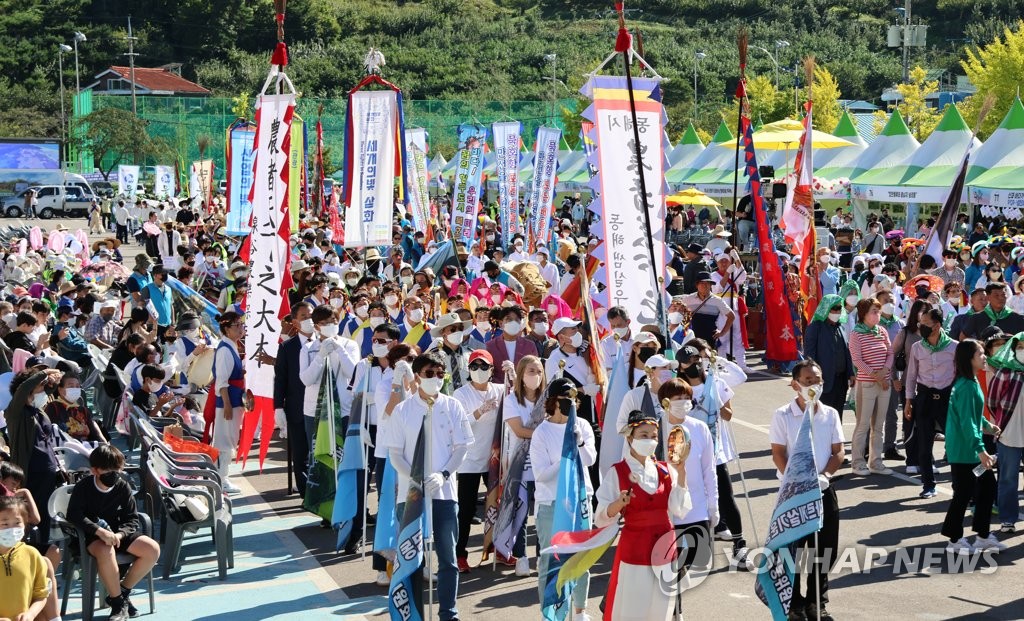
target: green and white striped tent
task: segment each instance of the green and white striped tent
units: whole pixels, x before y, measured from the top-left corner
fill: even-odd
[[[972,156],[967,178],[969,189],[969,199],[972,204],[1008,209],[1024,209],[1024,135],[1024,107],[1020,98],[1016,98],[999,127]]]
[[[669,167],[666,172],[666,176],[672,169],[685,170],[700,153],[704,151],[705,146],[699,137],[692,123],[690,123],[686,131],[681,139],[670,153],[668,159],[668,163]]]
[[[895,109],[882,131],[857,159],[853,166],[851,178],[854,198],[865,201],[878,200],[892,200],[884,195],[876,196],[872,189],[871,179],[880,176],[884,171],[900,165],[918,150],[920,144],[911,134],[899,111]],[[862,181],[866,174],[868,179]]]
[[[733,197],[733,178],[736,162],[736,151],[735,144],[728,144],[734,137],[723,120],[711,141],[704,150],[697,155],[686,169],[680,170],[672,167],[666,175],[666,181],[673,191],[693,187],[713,197]],[[745,183],[745,177],[741,172],[740,184]]]

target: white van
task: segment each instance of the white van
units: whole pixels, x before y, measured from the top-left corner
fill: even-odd
[[[43,186],[34,186],[4,200],[2,210],[3,214],[8,217],[23,217],[27,215],[24,208],[26,193],[30,190],[36,190],[38,201],[35,214],[42,219],[50,219],[56,217],[86,217],[92,200],[97,197],[90,192],[86,192],[78,185],[61,186],[57,185],[45,185]]]

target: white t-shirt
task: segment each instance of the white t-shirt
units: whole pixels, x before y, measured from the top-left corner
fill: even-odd
[[[507,421],[514,418],[518,418],[523,426],[529,426],[532,420],[532,414],[535,406],[534,402],[524,399],[524,405],[519,403],[514,393],[505,396],[503,408],[503,420]],[[504,462],[509,462],[523,440],[516,435],[509,429],[504,443],[505,449]],[[534,477],[531,463],[528,457],[524,470],[523,481],[533,481]]]
[[[738,458],[738,456],[729,435],[724,428],[726,422],[719,415],[716,427],[716,432],[718,448],[716,460],[716,464],[723,464]],[[694,409],[690,412],[689,416],[701,421],[711,428],[709,417],[705,411],[701,408],[707,383],[691,387],[693,393]],[[719,389],[719,402],[725,405],[734,395],[734,391],[723,382],[716,382]]]
[[[663,441],[666,456],[668,452],[668,441],[671,430],[678,426],[683,426],[690,438],[690,451],[686,459],[686,479],[691,501],[690,510],[682,517],[673,519],[674,524],[679,525],[708,520],[711,513],[718,511],[718,495],[716,467],[716,461],[711,434],[706,424],[687,415],[681,423],[671,423],[667,414],[661,420]]]
[[[462,464],[448,464],[457,447],[468,447],[474,442],[470,423],[463,407],[457,400],[442,393],[437,395],[433,408],[429,434],[430,446],[425,448],[424,459],[425,463],[424,474],[440,472],[447,466],[453,469],[448,472],[455,472]],[[418,394],[407,399],[395,407],[387,439],[390,453],[399,452],[408,464],[413,464],[417,440],[429,407]],[[435,500],[457,500],[454,475],[444,482]],[[406,499],[410,481],[409,477],[399,472],[397,498]]]
[[[560,472],[563,444],[567,423],[558,424],[545,420],[535,429],[530,446],[530,458],[536,483],[535,490],[535,499],[537,503],[548,504],[554,503],[556,499],[558,477]],[[595,463],[597,455],[594,435],[590,425],[577,417],[575,427],[584,446],[579,446],[580,460],[583,466],[583,476],[588,496],[592,496],[594,490],[587,469]]]
[[[458,470],[461,473],[482,473],[488,471],[491,450],[495,427],[498,422],[497,413],[503,396],[503,386],[499,384],[489,383],[487,390],[481,392],[470,384],[463,385],[453,393],[453,397],[462,404],[467,414],[473,434],[474,439],[468,450],[467,456]],[[484,414],[477,420],[472,413],[488,399],[494,399],[496,404],[492,410]]]
[[[845,439],[839,416],[835,409],[819,403],[817,412],[812,419],[812,441],[816,469],[819,474],[823,472],[832,454],[832,445],[845,443]],[[789,457],[793,454],[804,414],[794,398],[791,402],[775,411],[770,422],[769,431],[769,443],[785,446]],[[777,477],[781,480],[783,473],[777,471]]]
[[[388,455],[388,436],[390,432],[392,416],[384,414],[384,409],[390,399],[394,369],[389,367],[380,372],[380,376],[375,385],[371,376],[371,384],[373,391],[373,402],[369,407],[374,413],[371,424],[377,424],[376,439],[374,449],[374,457],[387,459]]]

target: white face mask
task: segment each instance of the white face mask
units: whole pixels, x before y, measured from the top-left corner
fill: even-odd
[[[443,383],[443,378],[420,378],[420,389],[429,396],[435,396],[439,393]]]
[[[540,336],[545,336],[549,328],[549,324],[546,322],[537,322],[533,324],[533,330],[535,335]]]
[[[412,286],[413,282],[413,277],[409,276],[402,276],[401,279],[402,284],[407,288]]]
[[[634,439],[631,444],[631,448],[639,455],[643,457],[649,457],[655,454],[659,442],[655,439]]]
[[[613,328],[612,333],[617,336],[621,339],[625,339],[629,332],[629,327],[623,327],[621,328]]]
[[[554,316],[558,314],[558,306],[555,304],[548,304],[547,307],[547,312],[549,316]]]
[[[387,295],[384,299],[386,305],[390,307],[395,307],[398,303],[398,297],[395,295]]]
[[[522,329],[522,324],[518,321],[509,321],[504,324],[504,332],[512,336],[518,336]]]
[[[375,329],[381,325],[385,324],[385,319],[382,317],[371,317],[369,320],[369,324],[371,328]]]
[[[314,329],[314,323],[310,317],[301,321],[299,327],[300,331],[306,334],[311,334]]]
[[[1015,355],[1016,360],[1021,363],[1024,364],[1024,349],[1016,349],[1014,353]]]
[[[328,301],[333,308],[341,308],[344,304],[344,300],[341,298],[332,298]]]
[[[478,384],[482,384],[487,383],[490,379],[492,375],[492,369],[480,369],[478,370],[471,370],[470,374],[472,381]]]
[[[360,305],[354,309],[355,314],[361,319],[366,317],[368,312],[368,305]]]
[[[678,400],[671,400],[669,406],[669,412],[677,418],[683,418],[692,410],[693,404],[691,400],[685,399]]]
[[[578,348],[582,345],[583,341],[582,335],[578,332],[572,336],[570,343],[573,348]]]
[[[75,402],[79,400],[81,396],[81,387],[70,387],[65,389],[66,397],[67,401]]]
[[[491,330],[490,322],[480,321],[475,323],[476,330],[483,334],[484,334]]]
[[[881,313],[885,315],[893,315],[895,308],[893,303],[887,303],[882,305],[881,309]]]
[[[334,323],[321,326],[320,330],[322,337],[327,338],[333,338],[339,335],[339,325]]]
[[[45,392],[41,392],[34,395],[32,403],[36,408],[41,410],[45,407],[48,402],[48,396]]]
[[[448,342],[453,346],[457,346],[461,344],[464,340],[464,336],[463,332],[454,332],[445,337]]]
[[[347,278],[346,281],[347,285],[351,288],[353,288],[357,285],[359,281],[358,277],[354,278]]]
[[[951,258],[948,258],[944,259],[944,264],[947,270],[951,270],[956,264],[956,260]]]
[[[841,313],[830,313],[828,316],[829,320],[835,323],[839,322],[841,318]]]
[[[491,242],[493,242],[495,238],[495,235],[493,234],[490,234],[486,235],[486,241]]]
[[[815,401],[819,400],[823,390],[823,384],[816,384],[809,387],[805,386],[800,386],[800,393],[801,397],[805,402],[814,400]],[[813,394],[813,400],[812,397],[812,392]]]
[[[848,306],[856,306],[859,297],[852,295],[845,297],[845,301]]]
[[[150,381],[150,392],[154,393],[159,392],[162,388],[164,383],[161,381]]]
[[[526,388],[532,391],[537,389],[540,387],[542,380],[542,376],[538,374],[531,374],[523,377],[523,383]]]
[[[418,309],[412,309],[407,312],[407,317],[410,323],[415,324],[420,323],[423,319],[424,313],[423,309],[416,308]]]
[[[877,267],[872,267],[870,270],[873,275],[877,275],[881,273],[883,267],[879,266],[875,266]]]
[[[682,313],[675,311],[668,314],[668,322],[673,325],[678,325],[682,323],[683,318]]]
[[[187,330],[182,333],[182,335],[192,341],[195,341],[199,339],[199,331],[194,329],[192,330]]]
[[[389,350],[387,344],[372,344],[372,352],[375,358],[384,358],[388,354]]]
[[[0,529],[0,547],[8,548],[12,548],[20,542],[25,537],[25,529],[22,527],[12,527],[10,528]]]

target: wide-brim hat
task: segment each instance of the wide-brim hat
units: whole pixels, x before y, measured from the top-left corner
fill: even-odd
[[[732,234],[725,230],[723,225],[719,224],[714,228],[713,236],[718,237],[730,237]]]
[[[381,258],[379,251],[376,247],[371,247],[366,249],[364,259],[365,261],[380,260]]]
[[[290,263],[290,270],[292,273],[306,269],[310,267],[303,259],[299,259]]]
[[[470,329],[473,324],[472,319],[463,321],[457,313],[448,313],[441,316],[436,325],[430,331],[431,336],[436,338],[441,336],[441,333],[446,329],[455,325],[459,325],[463,330]]]
[[[714,281],[710,273],[706,271],[702,271],[697,273],[696,278],[696,282],[714,282]]]
[[[114,237],[107,237],[100,240],[93,242],[92,249],[94,253],[99,251],[100,244],[105,244],[112,250],[119,248],[121,244],[119,240]]]

